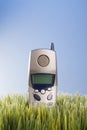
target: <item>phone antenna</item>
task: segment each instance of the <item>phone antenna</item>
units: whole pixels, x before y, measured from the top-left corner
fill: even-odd
[[[54,47],[54,43],[52,41],[51,46],[51,50],[55,51],[53,50],[55,50]]]

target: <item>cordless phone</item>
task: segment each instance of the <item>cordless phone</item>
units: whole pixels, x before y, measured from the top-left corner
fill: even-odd
[[[29,57],[28,79],[29,91],[29,100],[30,104],[35,105],[37,105],[44,104],[48,106],[52,106],[56,104],[57,90],[57,62],[56,53],[54,49],[54,45],[55,44],[51,43],[51,48],[49,49],[40,49],[32,50]]]

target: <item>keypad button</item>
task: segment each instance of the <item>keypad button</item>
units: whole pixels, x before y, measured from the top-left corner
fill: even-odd
[[[35,89],[34,92],[37,93],[40,91],[37,89]]]
[[[52,93],[51,95],[50,93],[47,97],[47,100],[51,100],[53,97]]]
[[[53,102],[50,102],[46,105],[51,106],[53,105]]]
[[[45,94],[46,91],[43,89],[41,90],[41,94]]]
[[[52,89],[53,88],[48,88],[48,91],[51,91]]]
[[[42,100],[41,99],[39,95],[35,94],[33,94],[34,98],[38,101]]]

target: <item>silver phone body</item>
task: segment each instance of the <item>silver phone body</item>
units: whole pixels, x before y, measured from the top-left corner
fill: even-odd
[[[29,74],[28,78],[29,82],[29,103],[33,105],[37,105],[44,104],[50,106],[52,106],[56,104],[57,90],[57,68],[56,53],[55,51],[47,49],[40,49],[36,50],[32,50],[29,56],[29,69],[28,74]],[[34,82],[35,84],[31,83]]]

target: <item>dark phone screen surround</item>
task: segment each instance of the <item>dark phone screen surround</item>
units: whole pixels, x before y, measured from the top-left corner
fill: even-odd
[[[52,87],[54,85],[55,75],[56,74],[31,74],[31,82],[33,87],[37,89],[39,88],[43,88]]]

